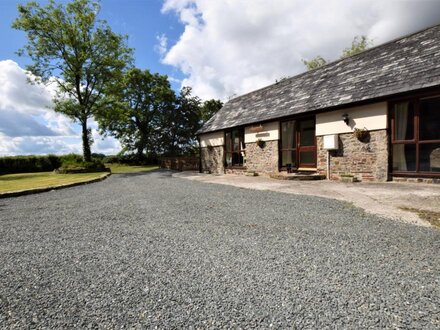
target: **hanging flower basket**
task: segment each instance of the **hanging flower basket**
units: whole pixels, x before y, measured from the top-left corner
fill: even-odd
[[[360,141],[365,141],[369,136],[369,132],[365,127],[362,129],[355,128],[353,132],[354,136]]]
[[[256,142],[256,143],[260,148],[264,148],[266,144],[266,142],[261,139],[258,139]]]

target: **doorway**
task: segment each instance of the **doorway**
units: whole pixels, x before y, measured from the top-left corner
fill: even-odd
[[[305,119],[291,120],[281,122],[280,127],[281,132],[280,153],[279,157],[281,170],[294,170],[292,171],[316,169],[316,151],[315,118],[303,118]]]

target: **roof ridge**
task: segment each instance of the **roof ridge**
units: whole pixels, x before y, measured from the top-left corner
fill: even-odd
[[[435,25],[427,27],[418,31],[409,33],[403,36],[397,37],[393,39],[375,46],[366,49],[358,53],[342,58],[337,59],[333,61],[329,62],[322,66],[316,69],[319,69],[334,63],[341,62],[346,59],[347,59],[359,56],[366,53],[389,44],[395,43],[400,40],[411,37],[411,36],[416,35],[428,30],[438,27],[440,27],[440,23]],[[311,71],[306,71],[309,72]]]
[[[281,80],[276,82],[248,92],[240,95],[229,100],[225,104],[230,102],[241,98],[250,94],[252,94],[279,84],[287,82],[307,74],[314,73],[335,64],[351,58],[357,57],[364,54],[383,46],[394,43],[400,40],[411,37],[411,36],[416,35],[423,32],[440,26],[440,22],[439,24],[433,25],[417,31],[396,38],[381,44],[374,46],[363,51],[359,53],[346,57],[337,59],[327,63],[315,69],[302,72],[298,74]]]
[[[314,70],[304,72],[234,98],[225,103],[223,107],[203,125],[198,134],[209,132],[254,122],[260,122],[307,112],[333,108],[351,104],[376,100],[382,100],[389,96],[418,90],[440,88],[440,23],[415,32],[404,35],[351,56],[336,60]]]

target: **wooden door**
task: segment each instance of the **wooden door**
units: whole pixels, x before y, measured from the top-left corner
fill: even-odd
[[[280,129],[281,127],[280,156],[280,169],[285,169],[289,167],[294,170],[297,170],[303,168],[316,168],[316,153],[315,118],[306,118],[308,119],[292,120],[281,122]]]

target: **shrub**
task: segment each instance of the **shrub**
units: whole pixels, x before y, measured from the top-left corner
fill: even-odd
[[[112,164],[119,163],[119,157],[115,155],[110,155],[112,156],[106,156],[103,160],[104,163]]]
[[[71,164],[78,164],[83,162],[83,158],[81,155],[70,153],[72,154],[67,154],[60,157],[61,162],[61,166],[65,166]]]
[[[73,162],[71,159],[70,162],[66,161],[63,163],[61,167],[56,170],[56,172],[61,174],[74,173],[100,172],[109,171],[109,169],[107,169],[102,161],[98,159],[95,159],[90,162],[82,162],[84,161],[77,162]]]
[[[106,156],[105,154],[99,153],[92,153],[91,155],[93,159],[98,159],[103,160]]]
[[[61,161],[59,156],[54,155],[38,156],[31,155],[29,156],[14,156],[0,157],[0,174],[24,173],[37,172],[52,171],[57,168],[61,165]]]
[[[157,165],[159,162],[157,155],[145,155],[145,153],[140,161],[137,154],[129,153],[124,154],[107,156],[103,160],[104,163],[115,164],[115,163],[131,165]]]

